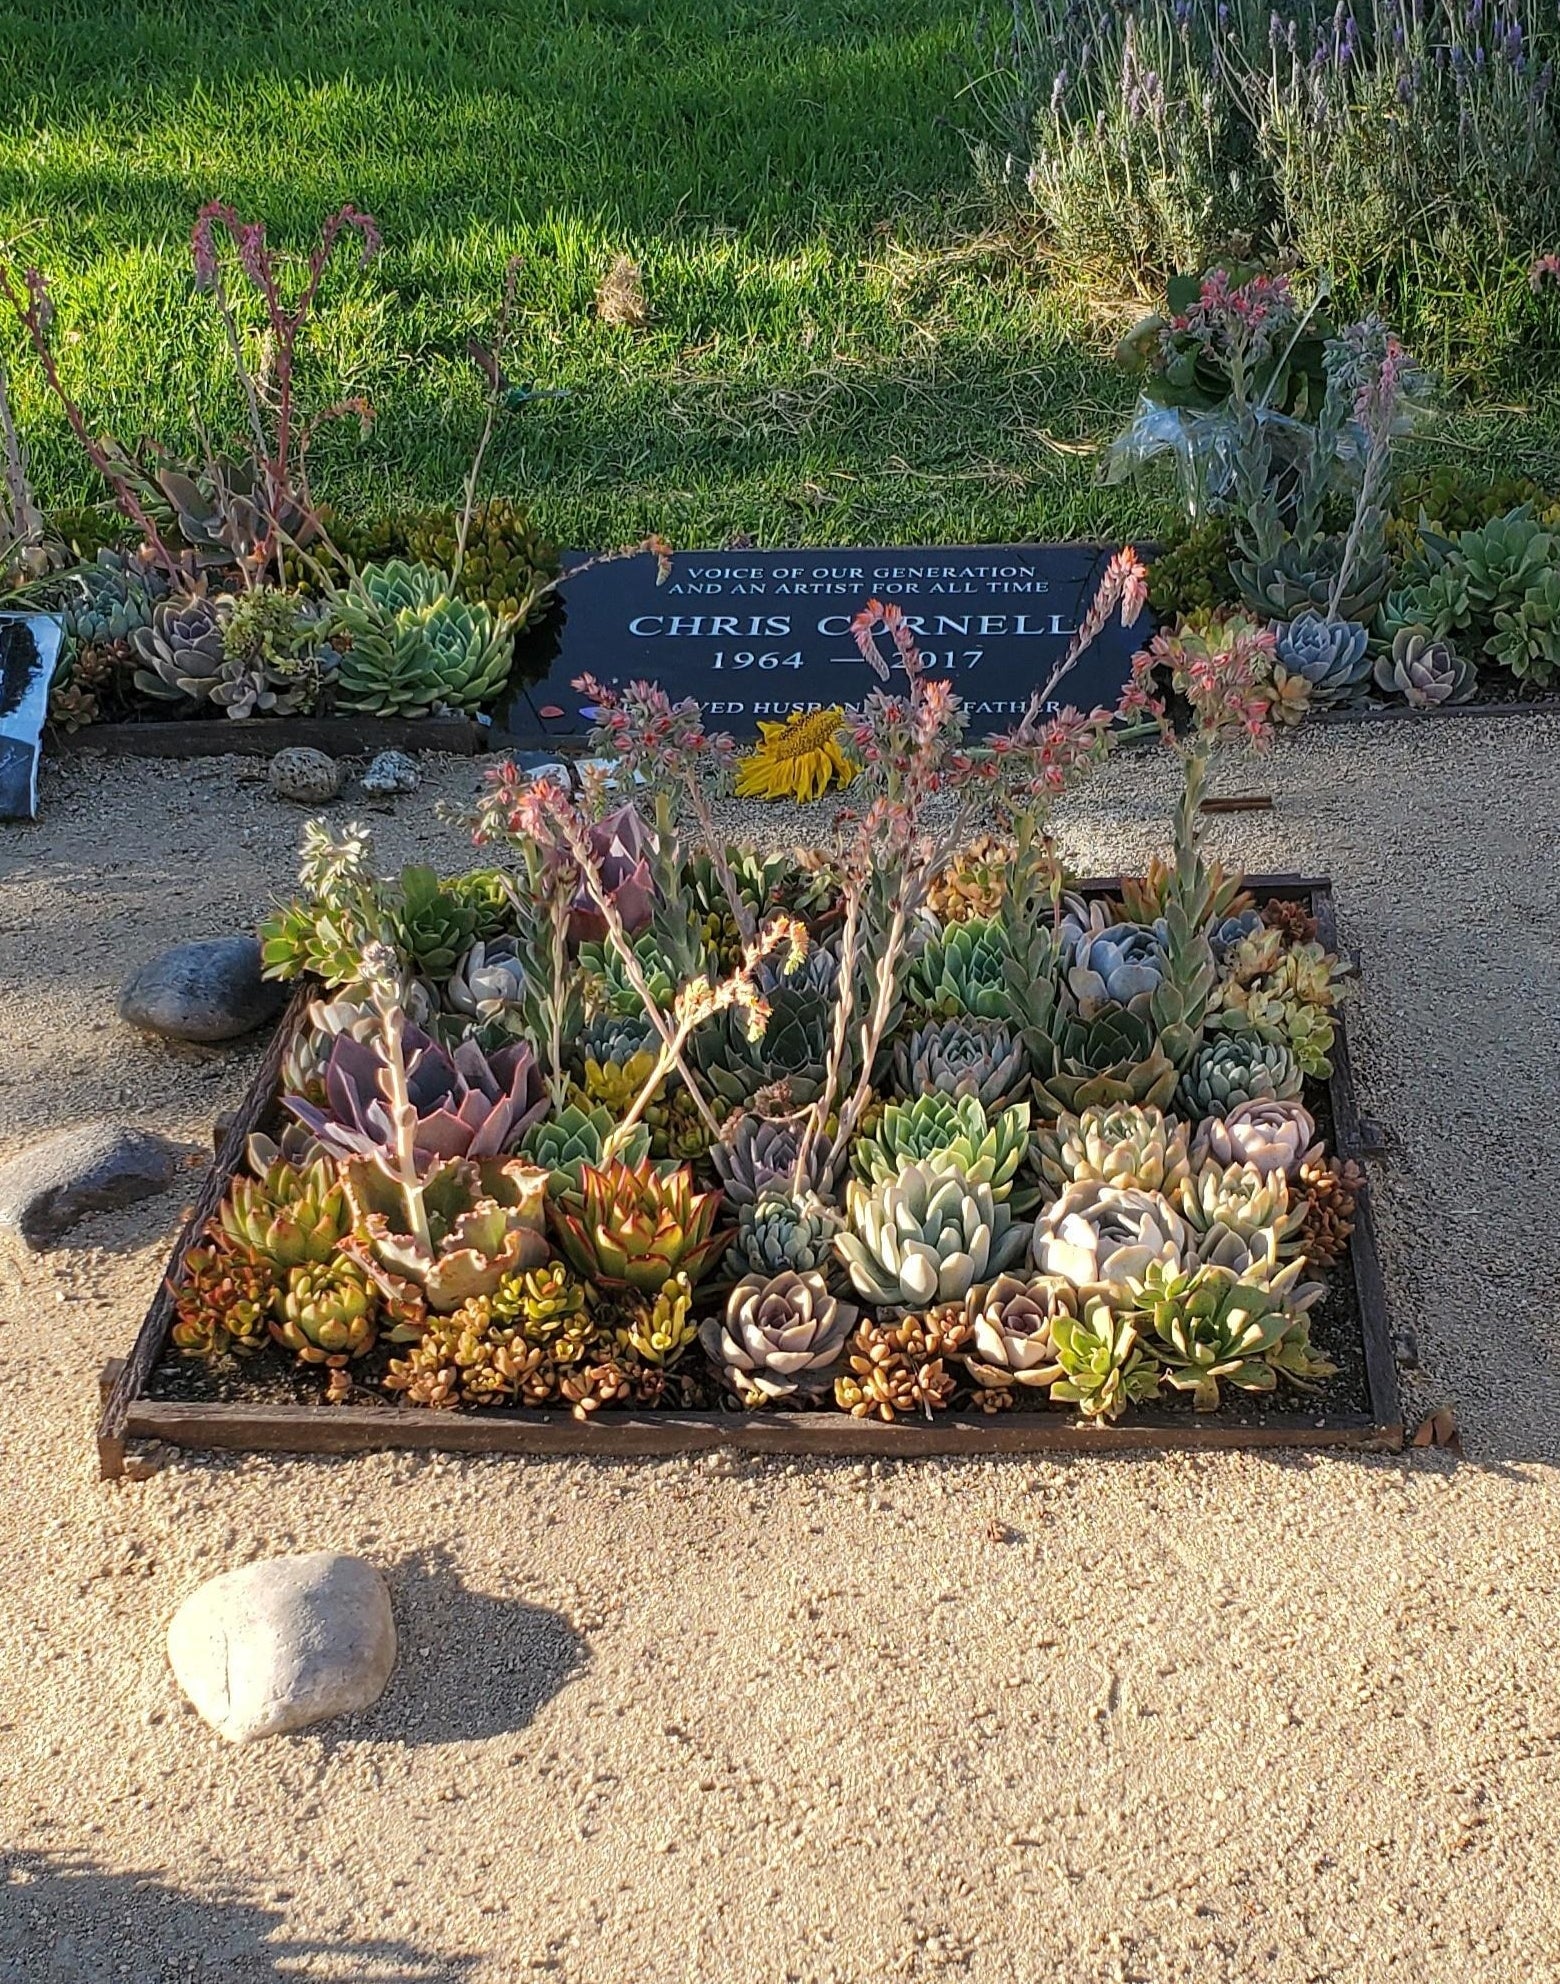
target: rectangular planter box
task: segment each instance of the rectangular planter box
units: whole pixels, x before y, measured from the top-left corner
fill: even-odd
[[[121,1474],[128,1440],[159,1440],[194,1448],[334,1454],[402,1447],[453,1452],[651,1456],[726,1446],[762,1453],[884,1457],[1183,1448],[1284,1447],[1396,1450],[1404,1443],[1395,1367],[1368,1189],[1361,1192],[1348,1258],[1333,1273],[1350,1281],[1360,1324],[1368,1410],[1306,1410],[1303,1398],[1282,1411],[1228,1411],[1202,1419],[1190,1411],[1135,1411],[1117,1426],[1075,1422],[1060,1411],[940,1414],[929,1422],[857,1420],[842,1412],[606,1412],[583,1424],[562,1410],[519,1408],[435,1411],[388,1402],[371,1406],[177,1401],[150,1396],[147,1388],[167,1346],[176,1289],[187,1253],[215,1213],[244,1155],[246,1138],[274,1109],[281,1064],[289,1035],[303,1023],[311,992],[303,986],[295,996],[242,1105],[229,1125],[129,1355],[105,1374],[105,1401],[96,1439],[103,1477]],[[1356,1104],[1345,1029],[1340,1020],[1329,1089],[1334,1155],[1345,1158],[1371,1154]],[[1258,897],[1305,901],[1329,950],[1338,948],[1330,881],[1277,875],[1247,878]],[[1083,883],[1085,894],[1109,892],[1113,881]]]

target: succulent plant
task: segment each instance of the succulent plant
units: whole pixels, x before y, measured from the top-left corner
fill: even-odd
[[[1494,630],[1486,643],[1486,652],[1520,681],[1529,682],[1538,688],[1547,688],[1560,673],[1560,570],[1550,564],[1529,582],[1520,600],[1496,608],[1493,614]],[[1560,556],[1560,542],[1550,540],[1558,547],[1553,555]]]
[[[435,1161],[414,1192],[371,1157],[346,1160],[342,1173],[360,1232],[347,1246],[354,1257],[380,1271],[380,1287],[391,1277],[410,1283],[434,1312],[450,1313],[473,1295],[489,1295],[508,1273],[542,1266],[548,1255],[545,1231],[546,1174],[518,1159],[473,1162],[458,1158]]]
[[[1362,700],[1370,679],[1367,627],[1354,621],[1328,618],[1325,614],[1308,610],[1277,631],[1276,652],[1279,662],[1309,683],[1311,707],[1333,707]]]
[[[735,1005],[691,1036],[692,1056],[723,1103],[745,1109],[761,1089],[784,1081],[794,1110],[814,1102],[822,1086],[830,1042],[838,964],[829,950],[815,947],[795,971],[785,972],[780,955],[763,960],[754,977],[756,988],[771,1010],[767,1024],[757,1039],[748,1037],[746,1012]]]
[[[735,1208],[751,1205],[772,1187],[789,1187],[802,1137],[802,1124],[794,1119],[766,1119],[749,1113],[728,1117],[720,1141],[710,1147],[710,1157],[720,1178],[728,1204]],[[815,1179],[829,1158],[831,1146],[827,1136],[815,1139],[811,1169]]]
[[[737,1231],[725,1258],[726,1272],[736,1277],[752,1274],[775,1275],[788,1268],[800,1272],[827,1271],[834,1259],[834,1242],[844,1222],[841,1213],[809,1192],[797,1199],[787,1181],[777,1181],[753,1202],[739,1207]]]
[[[604,1407],[628,1402],[634,1394],[634,1378],[631,1368],[617,1356],[608,1356],[575,1367],[560,1377],[559,1394],[571,1407],[572,1415],[584,1423]]]
[[[720,1192],[698,1193],[687,1165],[663,1175],[647,1160],[635,1165],[616,1160],[603,1169],[582,1166],[580,1202],[555,1201],[548,1207],[555,1234],[564,1254],[579,1273],[603,1288],[630,1288],[652,1296],[681,1270],[695,1285],[712,1266],[728,1236],[714,1228],[721,1201]]]
[[[131,640],[137,630],[149,626],[156,604],[169,593],[167,574],[151,558],[106,547],[98,550],[92,560],[52,579],[36,590],[43,603],[61,615],[66,642],[74,649],[109,646]]]
[[[1006,872],[1013,858],[1013,845],[983,833],[959,850],[933,880],[928,890],[927,906],[942,924],[997,917],[1006,892]]]
[[[630,934],[636,935],[650,924],[658,897],[649,859],[656,843],[652,831],[630,802],[602,818],[588,832],[591,854],[608,897]],[[604,942],[608,931],[604,917],[582,882],[570,905],[570,937],[577,946],[591,941]]]
[[[863,1318],[847,1346],[846,1367],[834,1381],[835,1404],[857,1418],[876,1417],[889,1423],[901,1416],[923,1415],[928,1418],[950,1405],[958,1382],[948,1360],[964,1350],[972,1333],[959,1304],[942,1305],[925,1316],[913,1315],[896,1320]]]
[[[304,1168],[277,1156],[258,1177],[235,1175],[219,1212],[220,1228],[233,1248],[280,1271],[329,1260],[351,1228],[352,1215],[344,1190],[327,1158],[320,1157]]]
[[[644,1014],[645,1005],[638,990],[629,977],[621,955],[610,941],[589,942],[579,946],[579,967],[599,983],[599,1009],[615,1016],[631,1018]],[[669,1010],[677,990],[677,977],[664,956],[654,934],[646,931],[633,941],[635,960],[659,1010]]]
[[[224,679],[225,658],[222,623],[232,603],[225,598],[178,594],[162,600],[153,608],[149,623],[133,630],[130,637],[134,651],[147,666],[135,670],[135,684],[145,693],[161,700],[184,699],[198,703],[210,700],[215,689]]]
[[[1172,1192],[1189,1173],[1188,1128],[1155,1106],[1111,1105],[1090,1107],[1078,1115],[1064,1114],[1054,1124],[1042,1125],[1034,1140],[1034,1149],[1042,1174],[1060,1192],[1075,1183],[1093,1182],[1154,1192]]]
[[[950,923],[929,936],[911,968],[906,989],[910,1004],[927,1017],[1001,1019],[1009,1010],[1004,978],[1007,950],[1001,923],[994,918],[973,918]]]
[[[518,1332],[529,1342],[553,1347],[565,1339],[575,1347],[564,1361],[575,1361],[582,1338],[588,1332],[587,1291],[564,1264],[554,1261],[544,1265],[516,1270],[501,1277],[488,1296],[474,1299],[485,1304],[488,1317],[495,1323]]]
[[[1301,1250],[1298,1237],[1306,1216],[1306,1201],[1291,1193],[1287,1179],[1281,1169],[1264,1173],[1252,1165],[1235,1163],[1225,1166],[1210,1160],[1194,1176],[1183,1179],[1175,1195],[1175,1204],[1193,1231],[1201,1236],[1218,1226],[1248,1242],[1270,1233],[1275,1253],[1282,1259]]]
[[[929,1022],[898,1042],[894,1058],[894,1086],[900,1097],[937,1095],[954,1102],[972,1096],[990,1115],[1018,1101],[1028,1088],[1030,1073],[1027,1057],[1015,1031],[1002,1021],[949,1019]]]
[[[1165,926],[1145,926],[1126,921],[1112,921],[1106,905],[1096,900],[1063,919],[1060,931],[1067,968],[1067,982],[1081,1016],[1091,1020],[1109,1005],[1126,1006],[1136,997],[1153,994],[1163,982],[1167,971]]]
[[[1402,697],[1414,708],[1428,708],[1464,702],[1472,697],[1477,687],[1476,670],[1446,642],[1435,638],[1421,627],[1403,627],[1393,638],[1390,652],[1376,658],[1373,677],[1379,688]]]
[[[1287,1047],[1260,1040],[1252,1034],[1221,1032],[1204,1044],[1183,1076],[1177,1096],[1178,1111],[1195,1122],[1209,1116],[1226,1116],[1241,1103],[1259,1100],[1289,1100],[1300,1096],[1304,1078],[1301,1066]]]
[[[405,1354],[390,1361],[384,1380],[386,1389],[401,1393],[408,1403],[438,1410],[462,1403],[481,1406],[519,1399],[528,1404],[544,1404],[555,1394],[557,1373],[546,1349],[527,1342],[519,1330],[494,1321],[488,1298],[476,1297],[448,1316],[432,1316]]]
[[[521,1007],[526,987],[526,974],[515,938],[504,936],[472,943],[441,986],[445,1005],[483,1039],[519,1035],[523,1030]]]
[[[965,1367],[981,1387],[992,1390],[1047,1387],[1064,1374],[1056,1356],[1052,1325],[1058,1316],[1077,1319],[1080,1299],[1072,1285],[1061,1277],[1003,1275],[985,1287],[974,1289],[966,1296],[964,1314],[973,1334],[964,1355]]]
[[[1350,582],[1334,607],[1332,596],[1345,553],[1344,537],[1319,536],[1306,543],[1292,538],[1270,557],[1236,557],[1230,567],[1243,603],[1258,615],[1288,622],[1308,611],[1324,614],[1333,610],[1346,622],[1369,623],[1386,592],[1392,576],[1384,545],[1352,554]]]
[[[1079,1290],[1120,1289],[1143,1275],[1154,1260],[1178,1267],[1195,1255],[1195,1236],[1174,1206],[1160,1193],[1088,1181],[1074,1184],[1044,1212],[1034,1231],[1032,1257],[1040,1272],[1062,1278]]]
[[[973,1285],[996,1276],[1022,1255],[1032,1229],[1027,1222],[1014,1222],[1009,1207],[996,1199],[989,1184],[971,1182],[948,1160],[905,1166],[898,1174],[869,1187],[853,1179],[847,1190],[848,1227],[834,1243],[858,1294],[873,1304],[914,1306],[961,1301]]]
[[[482,607],[452,595],[447,575],[427,565],[396,560],[361,569],[351,591],[337,596],[327,624],[328,633],[351,643],[340,657],[336,696],[342,710],[385,716],[422,716],[440,707],[470,712],[479,709],[503,688],[513,661],[513,628]]]
[[[380,1020],[370,1004],[351,997],[339,997],[328,1000],[314,1000],[308,1007],[305,1022],[289,1041],[281,1065],[281,1086],[284,1093],[297,1093],[318,1104],[324,1100],[323,1076],[336,1037],[347,1032],[362,1042],[372,1042],[379,1032]]]
[[[1315,1150],[1300,1167],[1298,1185],[1304,1194],[1305,1216],[1299,1242],[1308,1266],[1324,1270],[1338,1264],[1345,1257],[1354,1227],[1358,1197],[1367,1182],[1360,1166],[1352,1160],[1326,1160]]]
[[[1296,943],[1279,927],[1265,925],[1259,932],[1243,938],[1223,960],[1206,1016],[1209,1030],[1245,1033],[1290,1049],[1304,1074],[1325,1078],[1331,1071],[1330,1057],[1335,1035],[1334,1012],[1345,967],[1314,938]]]
[[[989,1116],[976,1096],[966,1096],[955,1101],[934,1092],[904,1104],[888,1103],[871,1134],[857,1137],[851,1153],[858,1176],[873,1183],[895,1176],[910,1161],[934,1164],[945,1158],[971,1182],[989,1185],[996,1201],[1008,1200],[1028,1143],[1029,1107],[1021,1102]]]
[[[487,1054],[470,1038],[447,1051],[420,1029],[405,1021],[400,1024],[401,1050],[406,1059],[408,1094],[417,1115],[416,1150],[420,1160],[447,1158],[490,1159],[512,1150],[547,1108],[543,1084],[529,1042],[521,1041]],[[283,1103],[333,1155],[371,1158],[394,1141],[383,1042],[377,1037],[364,1041],[344,1032],[336,1037],[324,1070],[324,1103],[317,1105],[302,1096],[286,1096]]]
[[[1052,1383],[1049,1394],[1053,1401],[1076,1404],[1083,1418],[1116,1421],[1132,1404],[1148,1402],[1158,1392],[1162,1375],[1159,1365],[1144,1351],[1138,1329],[1129,1317],[1117,1314],[1102,1296],[1087,1296],[1080,1315],[1073,1317],[1059,1311],[1052,1319],[1052,1338],[1063,1375]]]
[[[533,1124],[519,1145],[522,1155],[548,1171],[548,1191],[554,1199],[581,1198],[583,1168],[588,1165],[600,1168],[603,1150],[616,1125],[611,1112],[601,1107],[584,1108],[570,1102],[561,1112]],[[625,1161],[634,1166],[649,1156],[650,1134],[647,1126],[639,1124],[621,1153]]]
[[[186,1357],[215,1361],[231,1354],[246,1356],[264,1345],[273,1304],[281,1289],[277,1274],[267,1261],[247,1259],[219,1245],[192,1247],[186,1256],[183,1274],[174,1291],[174,1318],[170,1332],[171,1343]]]
[[[1172,1388],[1192,1392],[1194,1409],[1208,1412],[1219,1408],[1221,1381],[1248,1392],[1271,1392],[1279,1376],[1272,1360],[1293,1320],[1279,1295],[1239,1279],[1226,1268],[1201,1265],[1182,1271],[1155,1263],[1134,1287],[1131,1320],[1146,1335],[1152,1332],[1152,1347]]]
[[[686,1271],[669,1278],[653,1297],[628,1298],[624,1319],[614,1331],[618,1350],[644,1364],[664,1371],[675,1363],[700,1333],[693,1316],[693,1289]]]
[[[724,1316],[707,1320],[699,1329],[699,1338],[710,1360],[745,1406],[754,1407],[829,1384],[859,1312],[855,1306],[833,1297],[820,1273],[787,1269],[773,1275],[752,1273],[739,1280],[728,1296]]]
[[[1040,1041],[1040,1069],[1033,1088],[1043,1115],[1077,1114],[1090,1107],[1127,1104],[1155,1107],[1167,1106],[1175,1092],[1178,1072],[1161,1044],[1151,1019],[1126,1007],[1108,1006],[1092,1022],[1070,1013],[1065,1005],[1057,1006],[1051,1027]]]
[[[270,1330],[276,1343],[295,1352],[300,1361],[339,1367],[371,1350],[376,1340],[377,1292],[360,1264],[341,1255],[327,1262],[314,1262],[290,1269],[275,1305],[276,1315]]]
[[[463,599],[484,605],[497,617],[519,630],[540,616],[549,601],[549,583],[559,567],[556,551],[539,535],[523,507],[505,498],[488,498],[473,509],[461,559],[457,515],[450,509],[430,512],[413,519],[407,532],[407,548],[415,559],[454,575],[453,586]]]
[[[1259,1099],[1235,1105],[1225,1116],[1211,1116],[1201,1123],[1191,1146],[1192,1161],[1199,1170],[1207,1163],[1252,1166],[1261,1174],[1282,1173],[1291,1183],[1298,1179],[1303,1164],[1320,1155],[1314,1118],[1302,1103],[1293,1100]]]

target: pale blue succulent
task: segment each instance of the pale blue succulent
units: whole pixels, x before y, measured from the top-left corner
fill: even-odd
[[[1368,628],[1354,621],[1329,619],[1316,611],[1306,611],[1277,631],[1276,658],[1292,673],[1300,675],[1311,685],[1311,701],[1314,707],[1326,707],[1361,700],[1370,681],[1371,667],[1367,652]]]

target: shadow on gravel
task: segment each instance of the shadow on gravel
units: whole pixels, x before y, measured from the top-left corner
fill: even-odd
[[[435,1550],[416,1554],[386,1569],[396,1620],[400,1655],[385,1696],[355,1733],[358,1739],[418,1746],[481,1740],[520,1732],[589,1662],[587,1642],[563,1616],[549,1609],[504,1596],[474,1591],[465,1583],[447,1551]]]
[[[439,1984],[468,1974],[474,1959],[425,1949],[399,1938],[325,1939],[286,1935],[284,1908],[263,1904],[241,1887],[189,1895],[154,1871],[107,1871],[84,1859],[8,1850],[0,1854],[0,1979],[5,1984],[97,1984],[109,1977],[133,1979],[136,1984],[199,1974],[250,1984],[252,1980],[283,1980],[313,1973],[316,1961],[329,1961],[332,1975],[349,1975],[365,1984]]]

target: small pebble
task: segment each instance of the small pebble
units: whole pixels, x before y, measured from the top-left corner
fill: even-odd
[[[336,761],[323,752],[311,747],[297,746],[282,749],[271,759],[267,775],[270,788],[280,796],[302,804],[319,804],[334,798],[341,789],[343,774]]]
[[[364,774],[361,783],[364,793],[380,796],[415,791],[420,783],[420,774],[414,761],[405,753],[388,748],[374,757]]]

